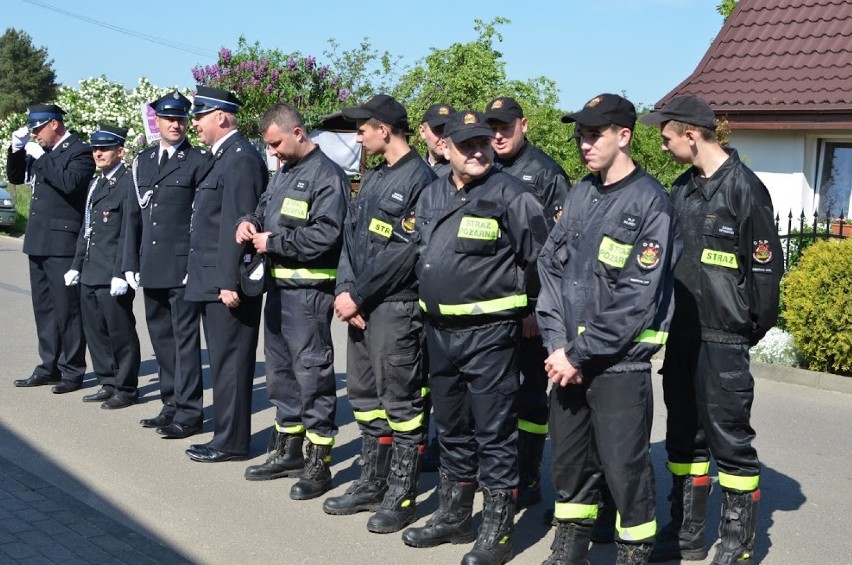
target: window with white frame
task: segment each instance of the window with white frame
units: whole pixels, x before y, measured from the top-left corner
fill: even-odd
[[[818,180],[818,210],[821,217],[837,218],[841,216],[849,219],[852,196],[852,140],[835,141],[821,140],[820,149]]]

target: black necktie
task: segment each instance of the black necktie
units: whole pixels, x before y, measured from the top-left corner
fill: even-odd
[[[163,149],[159,163],[159,169],[162,170],[166,165],[169,159],[169,155],[168,151],[164,150]]]

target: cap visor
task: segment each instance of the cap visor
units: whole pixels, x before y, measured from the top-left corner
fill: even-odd
[[[493,121],[497,121],[505,123],[510,123],[519,117],[510,112],[502,111],[492,111],[485,114],[484,117],[487,122]]]
[[[374,116],[367,110],[361,107],[355,107],[353,108],[343,109],[342,114],[344,118],[350,121],[367,120]]]
[[[646,114],[639,119],[639,123],[640,122],[646,125],[653,125],[660,124],[671,119],[663,114],[662,112],[651,112]]]
[[[447,137],[455,143],[459,143],[475,137],[485,137],[492,138],[493,134],[490,128],[480,127],[475,127],[471,128],[467,128],[456,132]]]

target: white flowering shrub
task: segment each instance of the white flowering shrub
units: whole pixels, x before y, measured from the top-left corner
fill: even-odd
[[[128,160],[146,144],[140,107],[140,103],[153,101],[165,93],[176,88],[162,88],[152,85],[145,77],[141,77],[137,86],[129,91],[123,84],[110,81],[104,75],[79,81],[78,87],[62,86],[55,101],[66,113],[65,124],[67,128],[75,131],[87,142],[97,123],[104,123],[129,129],[125,152]],[[26,124],[26,113],[10,115],[0,122],[0,176],[5,176],[5,169],[8,147],[14,130]]]
[[[795,348],[793,344],[793,336],[789,333],[777,327],[772,327],[759,343],[750,349],[751,359],[757,361],[796,367],[802,365],[800,354]]]

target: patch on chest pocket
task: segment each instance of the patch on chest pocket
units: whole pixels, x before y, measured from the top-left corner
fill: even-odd
[[[281,215],[298,218],[299,219],[307,219],[309,206],[307,202],[301,200],[289,198],[285,198],[282,204],[280,211]]]
[[[607,236],[604,236],[601,241],[597,257],[599,261],[607,265],[618,268],[623,268],[625,265],[632,249],[632,245],[622,243]]]

